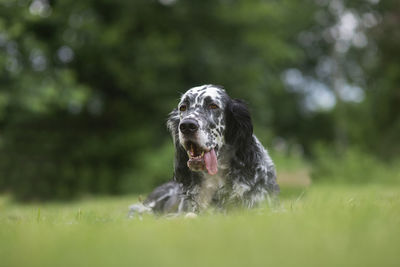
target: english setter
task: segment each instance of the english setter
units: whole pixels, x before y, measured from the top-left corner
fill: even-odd
[[[211,205],[223,210],[229,207],[242,206],[249,208],[253,207],[266,199],[275,200],[280,189],[276,181],[276,173],[274,164],[268,153],[253,133],[253,128],[249,110],[243,101],[230,98],[222,87],[211,85],[204,85],[189,89],[181,98],[177,108],[170,113],[167,124],[168,128],[172,135],[175,149],[174,175],[172,180],[156,188],[143,203],[132,205],[130,209],[132,213],[152,212],[165,214],[174,213],[198,213],[203,211]]]

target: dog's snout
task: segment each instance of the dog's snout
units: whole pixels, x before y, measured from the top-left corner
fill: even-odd
[[[187,119],[181,122],[179,127],[181,132],[184,134],[192,134],[196,132],[198,130],[199,126],[199,125],[195,120],[191,119]]]

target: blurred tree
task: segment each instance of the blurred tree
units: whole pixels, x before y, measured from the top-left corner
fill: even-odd
[[[395,1],[380,3],[375,11],[376,1],[348,1],[345,6],[342,0],[291,1],[229,0],[180,1],[174,0],[96,1],[2,0],[0,4],[0,166],[0,190],[13,192],[19,199],[69,198],[84,193],[118,193],[135,190],[145,190],[163,180],[168,180],[172,167],[172,149],[164,123],[167,114],[176,104],[180,93],[195,85],[211,83],[224,85],[232,96],[243,98],[250,104],[257,130],[261,138],[270,143],[275,135],[291,143],[300,144],[309,156],[316,142],[371,144],[379,138],[385,139],[392,153],[382,151],[382,155],[392,155],[400,146],[389,146],[398,130],[391,123],[398,106],[394,97],[398,77],[397,52],[391,42],[398,42],[396,24]],[[393,32],[392,41],[385,40],[381,28]],[[386,108],[371,118],[370,107]],[[372,151],[385,149],[376,145],[365,145]],[[346,27],[354,24],[350,36],[346,32]],[[382,77],[370,83],[369,77]],[[386,129],[384,134],[372,129]],[[383,67],[386,61],[393,63]]]
[[[400,55],[400,6],[398,1],[392,0],[388,1],[381,1],[376,12],[379,12],[379,27],[371,29],[371,37],[376,41],[375,52],[375,57],[365,57],[364,59],[368,80],[367,100],[365,106],[366,114],[364,131],[367,137],[366,144],[368,148],[386,159],[400,156]]]
[[[295,95],[287,97],[280,82],[281,70],[296,64],[305,56],[295,43],[296,32],[310,25],[310,9],[292,16],[302,5],[292,1],[271,2],[263,1],[202,1],[196,2],[176,1],[54,1],[41,0],[27,1],[1,1],[0,37],[2,70],[0,78],[4,88],[0,95],[1,132],[0,173],[1,188],[15,193],[20,199],[43,198],[67,198],[83,192],[121,193],[121,184],[132,184],[133,190],[144,181],[126,183],[126,179],[141,180],[128,174],[137,174],[147,160],[159,160],[150,156],[164,147],[167,135],[164,125],[166,114],[175,106],[180,93],[193,86],[205,83],[223,84],[233,96],[245,98],[251,103],[257,121],[265,128],[274,124],[289,128],[297,113],[294,109]],[[277,119],[277,114],[286,114],[284,119]],[[275,98],[281,98],[281,104],[276,104]]]

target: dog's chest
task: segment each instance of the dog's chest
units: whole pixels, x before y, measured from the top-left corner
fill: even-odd
[[[214,175],[211,175],[205,174],[201,183],[198,189],[199,190],[196,198],[196,202],[198,203],[200,209],[203,210],[207,208],[211,202],[213,197],[219,189],[223,188],[226,182],[226,178],[222,175],[218,174]]]

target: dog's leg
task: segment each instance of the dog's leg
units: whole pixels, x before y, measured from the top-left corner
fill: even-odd
[[[188,201],[184,194],[183,189],[181,184],[173,181],[171,181],[160,186],[153,190],[153,192],[149,194],[145,201],[142,203],[135,204],[130,206],[129,217],[146,213],[167,214],[180,213],[188,209]]]

